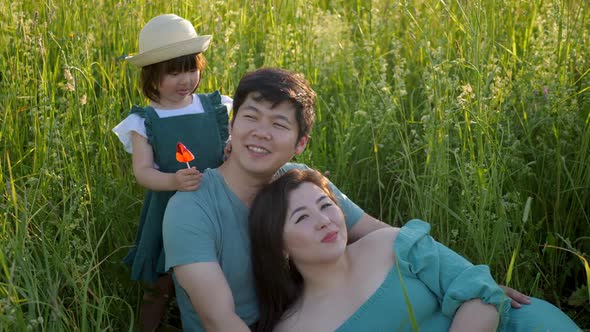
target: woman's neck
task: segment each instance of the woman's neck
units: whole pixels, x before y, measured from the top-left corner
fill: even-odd
[[[345,250],[341,257],[332,263],[299,265],[297,267],[304,280],[303,300],[310,300],[328,296],[345,288],[349,288],[349,284],[353,271],[354,265],[348,250]]]

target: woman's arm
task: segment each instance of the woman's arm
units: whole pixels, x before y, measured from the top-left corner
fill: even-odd
[[[153,149],[148,143],[146,138],[134,131],[131,136],[132,140],[133,152],[132,156],[133,164],[133,171],[136,179],[139,184],[148,189],[155,191],[189,191],[196,190],[200,183],[202,175],[195,167],[182,169],[174,173],[164,173],[154,168]]]
[[[510,309],[510,302],[491,275],[487,265],[474,265],[460,255],[443,245],[437,242],[429,236],[430,226],[426,223],[412,219],[401,229],[395,243],[396,258],[401,271],[410,275],[414,275],[437,296],[441,305],[442,314],[453,320],[457,312],[464,304],[474,299],[479,299],[485,303],[493,305],[502,315]],[[476,314],[473,318],[480,319]]]
[[[485,332],[489,331],[491,332],[496,331],[499,321],[499,315],[494,305],[486,304],[479,299],[475,299],[464,302],[458,309],[453,319],[449,332],[465,332],[478,331]]]

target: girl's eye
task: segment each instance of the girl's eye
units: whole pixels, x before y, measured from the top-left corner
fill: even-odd
[[[309,216],[305,214],[304,214],[300,216],[300,218],[299,216],[295,222],[295,224],[296,224],[305,219]]]
[[[280,129],[288,129],[288,127],[284,125],[279,123],[275,123],[274,125],[276,125],[274,126]]]

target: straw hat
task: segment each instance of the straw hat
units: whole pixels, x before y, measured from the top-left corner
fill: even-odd
[[[140,32],[139,41],[139,54],[124,58],[134,65],[141,67],[168,60],[181,56],[196,53],[204,52],[209,46],[212,36],[208,35],[198,36],[192,24],[187,20],[173,14],[163,14],[155,17],[148,22]]]

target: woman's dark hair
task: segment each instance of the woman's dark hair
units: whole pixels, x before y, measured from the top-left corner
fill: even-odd
[[[310,133],[315,117],[315,102],[316,94],[309,84],[302,75],[293,72],[278,68],[261,68],[244,75],[237,86],[233,101],[233,112],[232,125],[241,106],[250,94],[255,101],[266,101],[272,103],[272,108],[284,102],[288,102],[292,104],[295,109],[295,116],[298,127],[298,132],[297,143],[304,136]]]
[[[289,194],[303,183],[310,182],[322,189],[333,202],[337,202],[326,178],[317,171],[292,169],[273,182],[267,185],[258,193],[251,207],[249,217],[249,232],[251,243],[252,266],[260,311],[260,317],[256,328],[257,332],[270,332],[282,318],[287,309],[294,305],[303,293],[303,278],[292,262],[284,257],[283,233],[288,206]]]
[[[206,59],[202,53],[194,53],[187,55],[178,57],[168,60],[142,67],[140,83],[142,92],[146,97],[155,102],[159,102],[160,96],[158,88],[162,79],[165,74],[174,73],[180,73],[194,70],[198,70],[201,75],[206,65]]]

